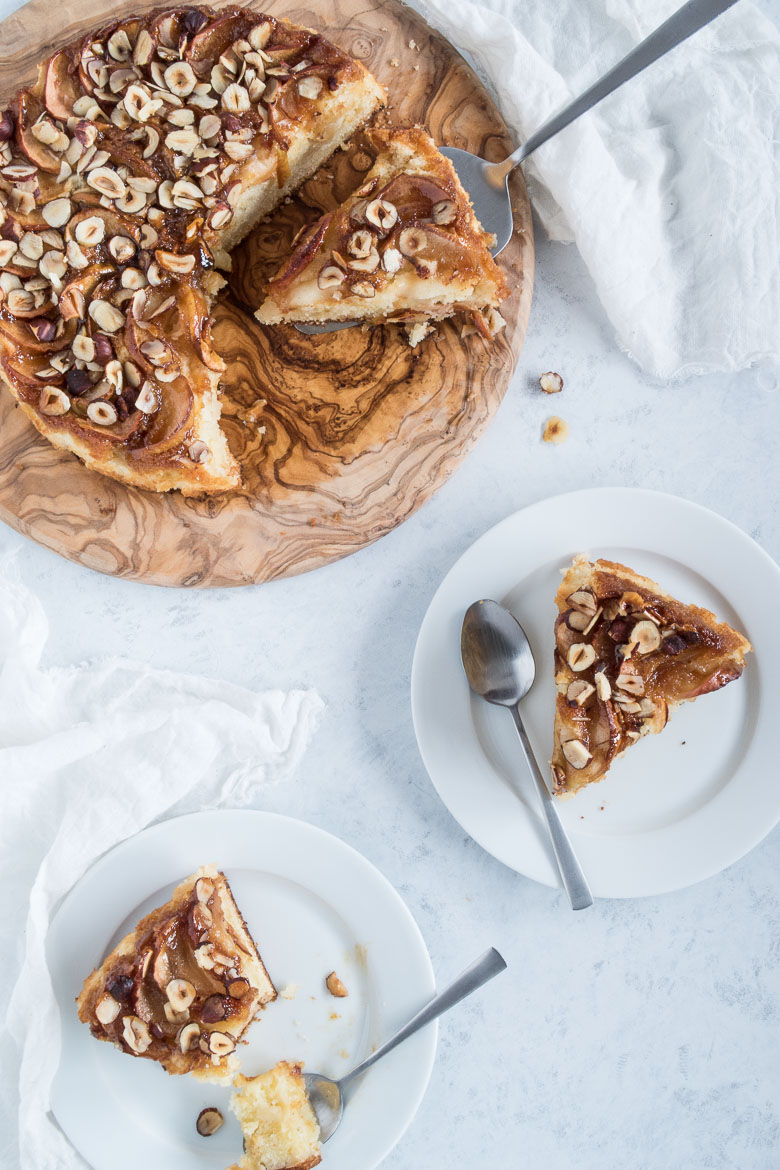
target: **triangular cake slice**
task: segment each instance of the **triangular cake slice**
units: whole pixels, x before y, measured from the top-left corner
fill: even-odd
[[[615,759],[645,734],[661,732],[675,706],[717,690],[741,676],[751,645],[743,636],[706,609],[680,603],[653,581],[618,563],[577,557],[566,571],[556,596],[558,611],[555,627],[555,676],[557,695],[552,766],[553,790],[557,796],[570,796],[586,785],[602,779]]]
[[[170,1074],[192,1073],[206,1079],[220,1080],[232,1074],[237,1064],[232,1052],[261,1007],[276,998],[276,992],[249,931],[237,907],[225,875],[212,866],[203,867],[179,884],[166,904],[144,917],[86,980],[77,1001],[79,1018],[89,1025],[95,1038],[111,1042],[126,1053],[159,1062]]]
[[[371,138],[379,153],[363,184],[342,205],[305,228],[292,253],[268,286],[268,296],[255,316],[264,324],[358,320],[373,323],[389,321],[412,323],[441,319],[463,310],[473,314],[480,331],[490,336],[504,324],[497,307],[509,290],[489,250],[492,238],[483,230],[449,160],[438,151],[431,137],[420,128],[401,130],[372,131]]]
[[[228,1170],[310,1170],[321,1162],[320,1131],[316,1116],[307,1096],[301,1065],[282,1061],[268,1072],[254,1077],[236,1076],[230,1104],[241,1125],[244,1141],[244,1153],[239,1163]]]

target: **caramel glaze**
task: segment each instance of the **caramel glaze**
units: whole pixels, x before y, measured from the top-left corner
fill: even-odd
[[[63,247],[44,239],[42,246],[64,260],[81,221],[95,216],[104,222],[104,238],[94,246],[80,245],[85,264],[77,268],[69,262],[54,281],[20,299],[0,290],[0,371],[21,400],[46,418],[47,428],[69,431],[103,450],[119,445],[145,467],[183,456],[192,434],[193,391],[209,389],[209,372],[224,369],[210,345],[208,305],[220,232],[232,218],[232,201],[240,190],[242,166],[224,152],[229,139],[251,143],[253,159],[265,157],[281,184],[289,172],[286,153],[294,130],[311,128],[317,116],[316,101],[299,94],[303,78],[319,79],[324,97],[358,74],[354,60],[319,35],[247,9],[190,7],[156,11],[114,23],[57,52],[42,66],[34,89],[19,93],[0,123],[0,240],[18,243],[26,233],[52,232],[43,214],[47,204],[64,197],[71,201],[72,215],[59,229]],[[134,81],[158,96],[154,74],[177,61],[187,62],[200,85],[209,82],[220,57],[260,26],[270,29],[264,45],[265,92],[245,110],[227,113],[216,89],[206,95],[215,105],[193,109],[195,129],[205,114],[216,114],[220,128],[205,140],[209,154],[201,158],[176,153],[165,141],[175,126],[165,119],[172,109],[188,109],[188,97],[122,129],[108,120],[129,86],[111,92],[112,76],[134,63],[113,59],[108,47],[113,35],[124,32],[133,51],[142,33],[150,33],[156,53],[149,63],[137,65]],[[32,127],[42,116],[56,131],[107,154],[106,168],[159,185],[140,212],[128,214],[87,184],[88,172],[59,176],[64,153],[56,154],[33,136]],[[161,207],[160,183],[204,179],[209,192],[189,206]],[[67,354],[79,330],[101,346],[90,369],[81,361],[67,370],[51,370],[51,358]],[[90,301],[103,300],[121,309],[125,321],[118,331],[103,332],[89,316]],[[38,264],[24,265],[19,249],[0,269],[22,283],[40,279]],[[110,403],[118,416],[112,426],[91,422],[86,409],[94,400]],[[62,390],[71,404],[63,415],[39,409],[46,389]],[[123,276],[131,267],[145,274],[141,307],[123,287]],[[155,337],[169,341],[163,362],[151,363],[139,347]],[[116,390],[104,378],[105,365],[117,357],[125,364],[122,388]],[[160,253],[195,260],[190,273],[167,272]],[[135,407],[140,384],[151,386],[157,405],[147,414]],[[117,262],[108,247],[115,236],[131,241],[132,253]],[[100,113],[74,117],[72,104],[88,94]],[[138,371],[131,384],[127,362]],[[157,284],[148,284],[151,267]]]

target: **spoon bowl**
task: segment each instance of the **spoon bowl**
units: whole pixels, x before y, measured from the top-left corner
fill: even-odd
[[[472,690],[491,703],[510,707],[515,705],[528,693],[535,679],[536,667],[529,642],[520,624],[508,610],[494,600],[484,599],[473,603],[465,613],[461,634],[461,655],[465,671]]]

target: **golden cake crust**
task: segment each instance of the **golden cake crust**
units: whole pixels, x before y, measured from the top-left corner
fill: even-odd
[[[644,734],[661,732],[675,707],[723,687],[741,676],[751,646],[747,639],[708,610],[679,602],[654,581],[619,563],[578,557],[566,571],[556,595],[555,651],[556,707],[552,766],[553,788],[557,796],[570,796],[584,786],[603,778],[613,761]]]
[[[224,1080],[235,1069],[234,1047],[261,1008],[277,996],[255,944],[235,902],[226,877],[213,866],[205,866],[179,884],[166,904],[147,914],[86,979],[77,1001],[79,1018],[90,1027],[93,1035],[132,1055],[155,1061],[172,1074],[192,1073],[204,1079]]]
[[[262,322],[344,320],[412,322],[434,320],[464,311],[478,314],[481,330],[489,337],[503,322],[495,311],[508,292],[504,276],[488,250],[493,239],[483,230],[449,160],[441,154],[430,136],[421,128],[372,130],[368,136],[379,154],[360,187],[340,206],[304,229],[293,252],[269,284],[268,297],[255,316]]]
[[[0,375],[30,420],[54,445],[71,451],[93,469],[139,487],[196,494],[239,486],[241,474],[219,427],[218,381],[225,367],[210,343],[210,307],[224,282],[215,269],[244,234],[323,162],[384,100],[384,92],[363,66],[317,33],[245,8],[170,7],[121,19],[59,49],[40,66],[36,84],[16,94],[0,117]]]

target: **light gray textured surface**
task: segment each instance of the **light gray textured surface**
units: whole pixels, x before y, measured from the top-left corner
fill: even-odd
[[[52,627],[47,661],[60,665],[115,652],[255,686],[316,686],[329,706],[297,779],[264,795],[262,806],[311,821],[341,836],[377,864],[404,896],[423,930],[441,983],[487,946],[496,944],[509,962],[509,972],[444,1020],[432,1084],[413,1128],[384,1165],[389,1169],[507,1166],[524,1170],[771,1170],[780,1166],[780,832],[719,877],[675,895],[633,902],[602,902],[578,916],[567,911],[563,897],[507,871],[467,838],[440,803],[417,755],[409,708],[409,675],[416,633],[432,594],[449,566],[481,532],[511,511],[557,491],[595,485],[636,485],[678,493],[723,513],[780,559],[780,476],[777,462],[780,404],[776,375],[754,371],[667,387],[651,383],[620,355],[575,250],[539,243],[536,293],[528,337],[515,382],[488,434],[450,483],[400,530],[349,560],[300,578],[242,591],[203,593],[159,590],[90,574],[0,527],[0,552],[15,551],[23,579],[43,599]],[[571,439],[559,449],[540,443],[542,423],[557,412],[571,424]],[[563,373],[567,389],[552,401],[539,392],[535,379],[550,367]],[[17,7],[13,0],[0,0],[0,17]]]
[[[562,489],[601,484],[639,485],[677,493],[712,507],[751,533],[776,558],[780,557],[777,453],[780,395],[770,375],[754,372],[666,387],[650,384],[612,345],[610,333],[574,249],[539,243],[536,300],[516,380],[487,436],[444,489],[402,528],[353,558],[304,577],[240,591],[202,593],[156,589],[92,574],[0,528],[0,550],[15,550],[24,581],[43,599],[52,627],[48,661],[61,664],[118,652],[259,687],[316,686],[329,706],[297,779],[264,795],[262,806],[312,821],[342,837],[376,863],[404,895],[423,931],[442,982],[488,945],[500,947],[510,971],[442,1022],[440,1048],[432,1084],[415,1124],[386,1164],[388,1170],[503,1165],[532,1170],[699,1170],[771,1170],[780,1164],[780,1081],[777,1055],[780,1012],[780,833],[774,832],[753,854],[715,879],[673,896],[625,903],[605,901],[576,916],[566,910],[563,897],[509,872],[466,838],[433,792],[416,751],[409,708],[409,674],[416,633],[432,594],[449,566],[481,532],[512,510]],[[561,448],[540,443],[543,420],[555,410],[569,420],[572,438]],[[535,386],[540,371],[558,369],[567,381],[563,395],[550,401]]]

